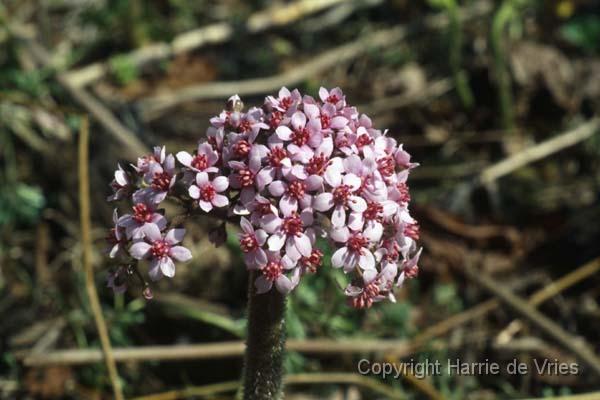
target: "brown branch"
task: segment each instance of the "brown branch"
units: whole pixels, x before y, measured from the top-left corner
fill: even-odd
[[[411,341],[399,340],[288,340],[287,350],[316,354],[337,354],[382,352],[398,358],[412,354],[434,338],[441,336],[453,329],[478,318],[482,318],[500,306],[499,299],[490,299],[460,313],[450,317],[425,329]],[[114,348],[113,352],[116,362],[159,360],[163,361],[187,359],[202,359],[238,357],[244,353],[244,343],[240,341],[219,343],[188,345],[166,346],[151,346],[132,348]],[[26,366],[60,365],[80,365],[102,361],[102,353],[95,349],[72,349],[49,352],[44,354],[16,353],[17,358],[22,359]],[[528,301],[535,301],[538,305],[595,273],[600,269],[600,257],[580,267],[532,295]]]
[[[600,118],[595,117],[580,125],[576,128],[560,134],[533,146],[525,149],[505,159],[486,168],[480,173],[479,178],[480,182],[485,185],[489,185],[498,179],[513,172],[518,169],[555,153],[564,149],[575,145],[587,139],[597,132],[600,128]]]
[[[375,380],[355,373],[310,373],[292,374],[285,377],[285,385],[339,384],[354,385],[365,388],[388,399],[404,399],[405,397],[401,392]],[[145,396],[136,397],[132,400],[173,400],[198,396],[209,396],[228,392],[232,392],[238,389],[240,383],[235,381],[220,383],[188,388]]]
[[[82,107],[110,134],[120,143],[124,146],[126,153],[125,155],[131,158],[135,158],[147,152],[148,148],[136,135],[136,134],[123,125],[103,104],[85,90],[79,88],[74,85],[66,78],[64,73],[57,73],[56,78],[57,82],[69,93],[78,104]],[[44,67],[49,68],[53,68],[53,63],[48,51],[33,39],[16,34],[26,45],[27,50],[37,62]],[[11,31],[18,32],[18,28],[11,27]]]
[[[80,217],[81,229],[82,255],[82,260],[86,275],[86,289],[88,294],[90,305],[98,332],[105,361],[112,387],[115,399],[122,400],[123,396],[116,365],[112,351],[109,337],[95,285],[92,263],[92,247],[89,181],[89,167],[88,163],[89,155],[89,123],[87,117],[83,116],[81,120],[78,157]]]
[[[493,278],[469,265],[466,265],[464,270],[466,275],[472,280],[496,296],[501,301],[532,323],[564,347],[569,350],[585,363],[595,372],[600,375],[600,358],[595,354],[593,349],[584,341],[570,334],[553,321],[537,310],[525,300],[515,294],[497,283]]]
[[[241,96],[262,94],[276,90],[283,86],[295,85],[330,68],[335,65],[351,60],[368,51],[393,45],[406,38],[408,34],[417,30],[413,27],[400,26],[393,28],[380,30],[347,44],[328,50],[317,56],[311,61],[299,65],[288,71],[273,76],[237,81],[215,82],[191,86],[176,91],[159,94],[139,102],[144,119],[154,119],[167,109],[184,102],[206,99],[223,98],[235,93]],[[466,20],[488,13],[491,9],[491,3],[482,0],[471,7],[463,9],[460,14],[461,19]],[[438,29],[448,26],[448,19],[444,16],[434,15],[425,18],[421,28]]]
[[[500,301],[495,298],[483,302],[469,309],[454,315],[427,328],[414,338],[413,341],[415,347],[420,347],[432,339],[443,335],[455,328],[463,325],[473,320],[485,317],[489,313],[496,309],[500,306]],[[548,285],[532,294],[528,299],[529,304],[533,306],[537,306],[587,278],[600,270],[600,258],[596,258]],[[397,358],[404,354],[394,352],[393,355]]]
[[[234,28],[230,23],[220,22],[183,33],[175,37],[171,43],[156,43],[145,46],[126,54],[121,54],[113,57],[126,58],[129,63],[139,69],[147,64],[168,58],[206,46],[225,42],[232,38],[235,32]],[[246,33],[257,33],[278,26],[288,24],[310,14],[316,13],[337,4],[342,3],[348,0],[299,0],[284,6],[278,6],[254,13],[248,19],[245,27]],[[100,61],[65,73],[65,78],[74,88],[81,88],[102,78],[111,72],[110,61]]]
[[[553,397],[533,398],[527,399],[524,400],[595,400],[600,399],[600,391],[595,392],[574,395],[570,395]]]

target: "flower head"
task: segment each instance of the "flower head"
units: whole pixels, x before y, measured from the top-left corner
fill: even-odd
[[[345,291],[351,306],[364,309],[381,300],[395,301],[393,289],[418,273],[419,247],[419,224],[410,214],[409,174],[418,164],[412,162],[410,154],[385,130],[376,129],[369,117],[350,105],[341,89],[320,89],[316,98],[283,87],[275,96],[268,96],[261,107],[245,108],[238,95],[230,97],[224,110],[212,118],[204,139],[194,150],[177,152],[178,170],[173,156],[162,147],[156,147],[152,154],[139,158],[134,168],[137,173],[127,174],[120,166],[115,175],[112,199],[132,199],[131,211],[119,218],[112,234],[112,254],[128,252],[133,259],[150,261],[150,277],[174,276],[176,262],[191,258],[190,252],[178,244],[184,235],[181,229],[168,229],[169,223],[157,204],[170,197],[184,207],[183,218],[201,211],[220,219],[223,223],[210,236],[218,244],[226,239],[225,223],[240,218],[239,244],[247,268],[256,272],[255,288],[260,294],[274,289],[286,294],[295,288],[304,274],[319,272],[325,254],[317,245],[317,236],[327,239],[333,248],[332,266],[343,270],[349,278]]]

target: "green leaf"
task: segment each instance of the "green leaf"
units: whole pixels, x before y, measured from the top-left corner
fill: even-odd
[[[590,53],[600,51],[600,17],[596,15],[587,15],[585,16],[577,17],[563,25],[560,29],[560,36],[568,42]]]

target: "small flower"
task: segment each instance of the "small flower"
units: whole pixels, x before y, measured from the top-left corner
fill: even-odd
[[[316,120],[307,120],[306,116],[303,112],[297,111],[292,115],[291,120],[292,130],[287,126],[281,126],[276,129],[276,135],[281,140],[289,143],[287,147],[293,161],[299,161],[305,163],[309,161],[314,154],[314,149],[320,145],[323,139],[321,131],[320,121]]]
[[[238,235],[241,249],[244,254],[244,258],[246,265],[250,268],[254,268],[260,265],[263,265],[267,263],[267,256],[265,252],[262,248],[266,241],[268,236],[264,230],[260,229],[255,230],[251,223],[245,218],[241,216],[240,225],[243,231]]]
[[[343,108],[346,104],[345,101],[345,97],[341,89],[338,86],[330,91],[323,87],[321,87],[319,91],[319,96],[321,100],[325,103],[329,103],[335,106],[338,110]]]
[[[106,239],[109,244],[110,248],[108,252],[110,258],[115,258],[119,254],[124,253],[128,242],[127,237],[125,233],[125,229],[117,224],[119,220],[117,209],[114,209],[113,214],[113,221],[114,227],[110,230],[108,235]]]
[[[189,187],[189,194],[191,198],[198,200],[198,203],[201,209],[206,212],[210,212],[215,207],[224,207],[229,204],[229,200],[225,195],[218,194],[226,190],[229,185],[228,179],[223,176],[218,176],[211,182],[206,172],[201,172],[196,175],[196,184]]]
[[[181,242],[185,233],[185,229],[171,229],[163,236],[156,225],[149,224],[144,227],[144,240],[133,244],[129,251],[132,257],[139,260],[146,259],[150,259],[150,268],[149,272],[150,276],[153,280],[159,280],[162,276],[173,277],[175,274],[175,265],[173,260],[184,262],[189,260],[192,256],[189,250],[182,246],[175,245]]]
[[[308,192],[308,186],[304,181],[298,180],[292,180],[291,182],[287,183],[283,181],[274,181],[269,186],[269,190],[270,194],[276,197],[280,197],[279,206],[281,210],[284,214],[290,214],[297,211],[299,209],[304,209],[310,207],[312,202],[312,196]]]
[[[163,201],[175,183],[176,179],[175,170],[175,158],[170,154],[164,158],[164,163],[154,162],[149,164],[147,171],[144,175],[144,180],[149,186],[147,189],[142,189],[138,197],[144,197],[153,203],[157,204]]]
[[[119,226],[125,228],[127,238],[132,239],[139,239],[143,237],[144,227],[148,224],[155,224],[161,231],[167,226],[167,220],[163,215],[157,212],[154,204],[149,202],[138,202],[132,208],[132,214],[126,214],[120,217],[117,223]]]
[[[367,207],[366,201],[361,197],[357,195],[362,183],[360,178],[354,174],[350,173],[343,175],[343,167],[338,163],[332,163],[332,167],[328,168],[325,174],[325,181],[331,186],[332,190],[316,195],[313,206],[317,211],[325,212],[334,207],[331,222],[336,227],[341,227],[345,225],[346,221],[346,209],[349,208],[356,213],[361,213],[365,211]]]
[[[179,162],[186,167],[195,172],[208,172],[206,173],[218,172],[218,169],[214,166],[220,158],[218,154],[209,143],[200,143],[195,154],[192,155],[184,151],[181,151],[177,153],[176,157]]]
[[[124,171],[120,164],[114,174],[114,178],[111,183],[111,187],[113,190],[113,194],[107,197],[107,201],[116,201],[125,198],[130,195],[133,187],[129,177],[125,170]]]
[[[358,232],[350,233],[348,229],[344,227],[336,230],[331,234],[335,241],[345,244],[333,253],[332,260],[332,266],[335,268],[343,267],[345,272],[350,272],[358,265],[364,272],[365,281],[374,276],[373,273],[377,272],[375,268],[375,259],[373,254],[369,248],[370,243],[368,239]]]
[[[285,252],[292,260],[297,261],[303,256],[310,257],[312,253],[312,244],[309,235],[310,231],[306,232],[305,229],[312,224],[313,220],[312,209],[305,209],[299,215],[296,211],[288,214],[283,213],[283,219],[274,214],[267,215],[261,220],[261,225],[264,230],[271,235],[267,242],[269,250],[275,252],[279,251],[285,246]]]
[[[297,89],[291,92],[286,88],[282,87],[279,91],[277,99],[272,96],[268,96],[265,100],[265,104],[268,108],[276,110],[286,114],[291,115],[296,109],[298,105],[302,100],[301,95]]]
[[[286,294],[293,290],[299,281],[299,269],[295,268],[295,263],[286,256],[280,257],[278,253],[274,252],[269,252],[265,263],[258,266],[261,274],[255,281],[255,286],[257,290],[257,293],[261,294],[270,291],[274,284],[279,292]],[[292,269],[291,278],[284,274]]]
[[[136,166],[132,165],[135,170],[140,174],[143,175],[148,172],[149,169],[152,164],[157,163],[162,164],[165,160],[166,155],[166,151],[165,146],[155,146],[152,154],[145,155],[145,156],[138,158]]]

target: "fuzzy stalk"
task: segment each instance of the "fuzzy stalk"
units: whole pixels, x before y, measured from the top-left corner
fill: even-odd
[[[274,288],[267,293],[257,294],[253,284],[256,277],[256,272],[251,272],[248,293],[248,330],[243,382],[243,400],[278,400],[282,398],[283,363],[285,351],[285,297]]]

